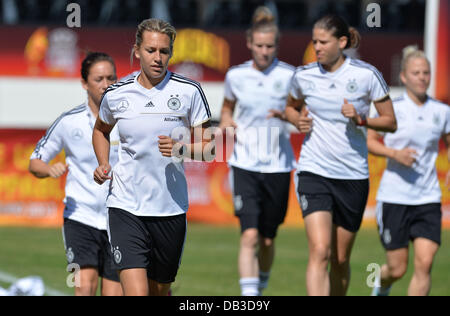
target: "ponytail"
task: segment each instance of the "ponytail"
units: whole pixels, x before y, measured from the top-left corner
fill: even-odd
[[[255,11],[252,18],[252,26],[247,32],[247,40],[251,42],[254,32],[276,32],[276,42],[278,43],[280,35],[279,29],[277,25],[276,18],[272,12],[268,7],[264,6],[259,6]]]

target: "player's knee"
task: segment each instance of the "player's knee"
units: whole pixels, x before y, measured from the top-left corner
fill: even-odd
[[[331,249],[328,245],[324,244],[317,244],[310,246],[310,259],[311,259],[316,262],[329,262],[331,258]]]
[[[339,270],[348,270],[350,266],[350,261],[348,256],[340,255],[334,255],[336,256],[331,256],[331,257],[330,261],[333,268]]]
[[[83,283],[80,287],[76,287],[75,291],[75,295],[78,296],[94,296],[96,293],[96,284],[93,283],[95,282],[83,282]]]
[[[401,279],[406,273],[407,271],[407,263],[402,263],[394,266],[390,266],[389,269],[389,273],[392,279],[397,280]]]
[[[246,247],[256,247],[258,242],[258,231],[254,229],[248,229],[244,231],[241,236],[241,246]]]
[[[414,263],[414,268],[416,272],[426,273],[427,274],[431,272],[433,261],[433,257],[431,256],[423,256],[415,258]]]
[[[273,247],[274,244],[274,240],[270,238],[261,238],[260,243],[261,247],[265,248],[269,248]]]

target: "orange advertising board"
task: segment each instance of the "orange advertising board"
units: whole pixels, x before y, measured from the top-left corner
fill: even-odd
[[[38,179],[32,176],[28,171],[29,158],[38,140],[44,135],[45,131],[41,130],[0,130],[0,225],[24,225],[57,227],[62,225],[64,189],[65,178],[55,179]],[[189,190],[190,208],[187,216],[190,221],[214,224],[226,224],[237,225],[238,221],[233,214],[233,208],[232,197],[229,184],[229,169],[225,162],[204,163],[194,162],[187,162],[185,166]],[[364,225],[374,225],[374,213],[376,202],[375,198],[379,183],[386,163],[384,159],[370,156],[369,160],[370,170],[370,194],[365,217]],[[450,193],[445,187],[444,181],[448,166],[445,146],[441,144],[439,157],[437,163],[437,168],[443,194],[444,227],[450,227]],[[288,213],[284,225],[293,226],[299,226],[303,225],[300,208],[296,197],[294,184],[292,182]],[[298,134],[292,134],[291,141],[295,152],[298,157],[303,138]],[[227,152],[219,148],[218,152],[223,156],[228,156],[230,147]],[[64,161],[64,155],[60,154],[54,161]]]
[[[62,226],[62,217],[65,179],[38,179],[34,177],[28,172],[29,158],[35,147],[35,145],[45,132],[41,130],[0,130],[0,225]],[[64,160],[63,155],[59,155],[54,161],[59,161]]]

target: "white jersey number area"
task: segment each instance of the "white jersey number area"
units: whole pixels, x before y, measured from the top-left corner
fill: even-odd
[[[108,207],[113,207],[125,210],[137,216],[171,216],[185,213],[188,209],[187,182],[185,178],[183,164],[175,162],[170,158],[163,157],[158,148],[159,136],[169,136],[178,140],[181,135],[192,127],[199,126],[211,119],[211,115],[207,101],[200,85],[196,82],[177,75],[168,71],[163,81],[155,87],[149,90],[141,86],[137,80],[138,76],[112,86],[106,92],[102,101],[100,112],[100,119],[110,125],[117,124],[120,140],[119,162],[113,170],[113,180],[112,189],[107,203]]]

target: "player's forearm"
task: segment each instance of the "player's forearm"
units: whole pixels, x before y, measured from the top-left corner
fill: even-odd
[[[378,140],[374,139],[368,139],[367,143],[369,152],[374,155],[377,156],[385,157],[390,159],[394,159],[395,154],[396,150],[392,148],[390,148],[386,146]]]
[[[50,166],[46,163],[43,161],[39,159],[32,159],[30,162],[29,166],[29,170],[35,177],[40,178],[46,178],[50,176]]]
[[[381,117],[373,118],[367,118],[367,127],[370,128],[375,129],[373,130],[384,132],[388,132],[392,133],[396,131],[397,127],[397,123],[395,117],[396,116],[379,116]]]
[[[109,134],[104,133],[99,130],[95,128],[94,128],[92,140],[93,142],[94,151],[97,158],[97,160],[100,166],[109,164],[110,144]]]
[[[286,120],[290,123],[295,126],[297,126],[297,122],[299,121],[301,116],[299,111],[296,109],[292,107],[287,107],[285,110],[285,114]]]
[[[232,126],[234,110],[229,107],[225,106],[222,109],[221,113],[220,126],[225,127],[229,127],[231,124]]]

